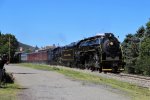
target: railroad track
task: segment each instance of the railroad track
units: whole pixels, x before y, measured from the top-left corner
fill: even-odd
[[[134,84],[138,86],[145,87],[145,88],[149,88],[150,90],[150,77],[141,76],[137,75],[128,74],[122,73],[119,74],[107,73],[107,77],[110,78],[111,78],[122,81]]]
[[[107,74],[118,77],[123,77],[130,78],[138,80],[141,80],[150,81],[150,77],[142,76],[130,74],[121,73],[119,74],[107,73]]]
[[[150,77],[142,76],[129,74],[121,73],[118,75],[123,76],[125,76],[133,78],[145,80],[149,80],[150,82]]]

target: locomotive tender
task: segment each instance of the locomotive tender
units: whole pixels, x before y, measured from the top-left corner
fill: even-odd
[[[39,54],[37,53],[32,53],[26,55],[30,57],[31,58],[26,60],[29,62],[42,62],[42,60],[46,62],[46,63],[53,64],[64,65],[66,66],[80,68],[85,69],[85,68],[93,70],[99,70],[99,72],[103,72],[101,71],[108,72],[108,71],[111,72],[117,73],[115,72],[120,72],[125,69],[124,68],[125,63],[124,62],[122,51],[120,43],[116,37],[111,33],[106,33],[103,35],[99,35],[92,37],[86,38],[77,42],[74,42],[69,45],[63,46],[65,47],[59,47],[52,49],[48,50],[45,52],[42,51],[42,54],[39,52],[40,53],[40,57],[38,57]],[[34,56],[31,55],[35,54],[34,55]],[[41,58],[42,57],[44,57],[42,59]],[[40,60],[38,60],[39,58]],[[35,57],[37,58],[34,58]]]

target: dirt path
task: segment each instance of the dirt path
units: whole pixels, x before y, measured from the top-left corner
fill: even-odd
[[[115,89],[111,89],[110,87],[88,83],[71,79],[60,74],[55,72],[47,71],[42,71],[28,68],[16,66],[14,65],[9,65],[5,66],[7,71],[9,72],[13,72],[17,83],[21,85],[23,88],[22,92],[19,94],[18,99],[21,100],[129,100],[129,97],[126,97],[123,92],[119,92],[121,91]]]

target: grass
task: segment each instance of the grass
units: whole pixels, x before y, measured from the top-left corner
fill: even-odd
[[[150,100],[150,90],[147,88],[140,87],[136,85],[125,82],[120,81],[118,80],[105,78],[98,76],[85,73],[79,72],[80,71],[76,71],[69,69],[59,68],[51,66],[51,67],[47,65],[32,64],[22,63],[24,64],[20,64],[20,65],[36,69],[50,71],[55,71],[59,73],[64,74],[66,76],[70,77],[74,79],[90,82],[97,84],[105,84],[114,88],[116,88],[123,91],[127,92],[129,95],[130,97],[131,95],[132,100]]]
[[[0,89],[0,100],[16,100],[17,98],[17,94],[19,90],[19,85],[15,84],[7,84],[5,87],[1,88]]]

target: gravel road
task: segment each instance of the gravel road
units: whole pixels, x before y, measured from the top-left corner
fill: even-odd
[[[21,67],[13,65],[6,65],[5,67],[7,71],[8,72],[12,72],[15,78],[17,83],[21,85],[23,87],[21,91],[18,95],[18,100],[130,100],[130,98],[123,92],[119,90],[114,89],[108,86],[102,85],[96,85],[94,84],[81,81],[74,80],[56,72],[48,71],[44,71],[32,69],[31,68]]]

